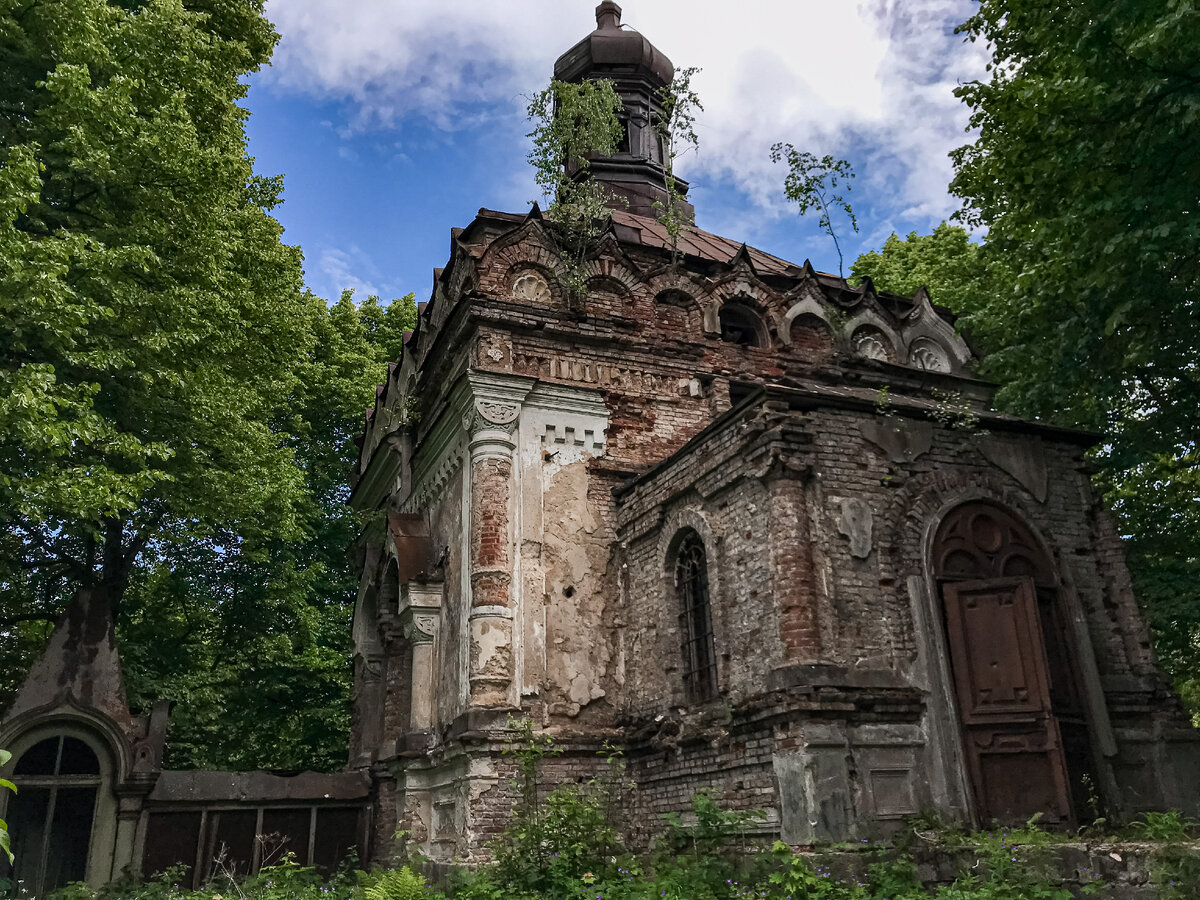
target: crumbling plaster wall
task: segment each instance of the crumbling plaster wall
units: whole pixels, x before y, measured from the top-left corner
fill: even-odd
[[[611,691],[613,648],[611,637],[604,625],[612,596],[608,564],[613,529],[604,506],[593,503],[592,466],[606,458],[609,412],[600,391],[538,382],[524,400],[517,437],[518,534],[520,678],[522,696],[538,704],[545,714],[572,718]]]

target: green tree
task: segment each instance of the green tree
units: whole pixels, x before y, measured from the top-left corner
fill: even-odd
[[[176,701],[169,737],[168,763],[178,767],[233,768],[336,769],[344,764],[348,740],[350,685],[350,625],[358,578],[346,551],[361,524],[346,504],[364,414],[396,355],[394,345],[416,321],[412,294],[383,306],[375,297],[356,307],[348,290],[332,307],[310,294],[309,310],[317,339],[314,353],[303,362],[290,406],[292,445],[304,478],[305,495],[298,508],[299,539],[229,534],[177,545],[168,556],[138,570],[130,593],[137,598],[119,624],[131,701],[145,710],[161,697]]]
[[[386,306],[381,305],[379,297],[371,295],[358,307],[359,315],[365,327],[367,339],[374,352],[374,356],[388,362],[397,362],[400,358],[406,334],[416,327],[416,313],[415,294],[411,293],[392,301]]]
[[[1011,274],[1002,270],[995,261],[984,261],[980,244],[971,241],[966,229],[942,222],[928,236],[912,231],[903,240],[893,232],[880,250],[861,254],[851,266],[851,281],[857,285],[868,276],[878,289],[910,296],[922,286],[927,288],[934,302],[958,312],[979,307],[985,298],[1007,289]]]
[[[0,849],[12,864],[14,858],[11,849],[11,838],[5,821],[0,819]],[[15,785],[7,779],[0,778],[0,790],[16,791]],[[12,755],[8,751],[0,750],[0,768],[10,761]]]
[[[853,231],[858,232],[857,219],[846,196],[850,189],[850,182],[855,176],[849,161],[826,155],[820,158],[806,151],[798,151],[791,143],[776,143],[771,147],[770,156],[773,163],[785,162],[788,169],[784,184],[786,197],[797,204],[801,217],[814,209],[819,211],[818,226],[832,238],[839,261],[839,275],[844,276],[844,258],[833,222],[834,213],[839,212],[844,215]]]
[[[992,56],[990,79],[961,85],[956,92],[970,106],[978,140],[956,151],[953,191],[965,200],[964,222],[988,230],[985,256],[1006,262],[1016,274],[1012,291],[981,297],[965,324],[990,353],[986,370],[1005,384],[999,398],[1012,409],[1104,432],[1101,479],[1129,540],[1130,561],[1140,595],[1148,602],[1161,660],[1181,679],[1200,678],[1200,338],[1200,159],[1195,149],[1200,130],[1200,13],[1191,2],[1089,1],[1053,5],[1033,0],[982,0],[975,15],[960,28],[972,41],[986,41]]]
[[[553,79],[548,87],[530,99],[526,110],[534,129],[527,135],[534,142],[528,158],[535,171],[535,179],[548,203],[547,218],[557,231],[566,253],[562,259],[566,267],[565,286],[571,295],[580,296],[586,291],[584,259],[611,217],[610,192],[600,183],[588,177],[590,155],[609,156],[615,154],[624,131],[618,116],[623,107],[611,81],[603,80],[569,83]]]
[[[269,214],[282,189],[281,179],[256,177],[245,149],[244,77],[268,60],[277,36],[262,14],[262,0],[149,0],[117,3],[104,0],[0,0],[0,134],[6,152],[0,170],[0,434],[0,537],[5,593],[53,616],[70,590],[89,589],[119,610],[138,560],[147,549],[225,529],[293,534],[303,482],[279,424],[280,405],[293,393],[297,363],[311,348],[298,249],[282,244],[280,226]]]
[[[703,111],[703,105],[691,85],[692,79],[701,69],[694,67],[676,70],[671,82],[659,91],[659,100],[662,106],[662,115],[654,120],[653,127],[663,146],[666,200],[654,203],[659,213],[658,220],[665,228],[670,239],[672,265],[678,265],[678,241],[685,227],[695,223],[683,207],[684,198],[679,188],[675,170],[676,159],[690,150],[698,150],[699,138],[695,131],[695,114]]]

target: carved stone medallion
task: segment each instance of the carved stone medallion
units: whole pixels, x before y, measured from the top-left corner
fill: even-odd
[[[525,300],[531,303],[544,304],[550,299],[550,291],[547,282],[538,274],[534,272],[525,272],[514,280],[512,288],[512,296],[517,299]]]
[[[951,369],[949,358],[946,352],[939,346],[931,341],[923,340],[913,345],[910,351],[910,365],[923,370],[942,373],[949,373]]]

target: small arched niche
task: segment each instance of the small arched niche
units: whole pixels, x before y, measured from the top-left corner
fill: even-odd
[[[851,338],[851,345],[856,355],[862,358],[885,362],[895,362],[896,355],[894,346],[884,333],[877,328],[870,326],[862,326],[855,330]]]
[[[740,301],[734,300],[722,305],[718,313],[719,319],[721,340],[727,343],[751,347],[761,347],[767,344],[765,328],[761,316],[748,305]]]
[[[828,322],[813,313],[803,313],[792,318],[789,328],[789,345],[794,353],[811,362],[820,362],[829,358],[833,351],[833,334]]]
[[[686,334],[699,330],[698,307],[694,298],[684,291],[677,289],[670,289],[659,292],[654,299],[654,310],[655,322],[658,329],[669,336]]]

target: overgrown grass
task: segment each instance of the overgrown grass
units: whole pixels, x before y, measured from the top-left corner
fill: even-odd
[[[780,841],[768,846],[755,835],[761,812],[724,810],[707,792],[695,795],[690,816],[665,816],[649,851],[634,854],[622,839],[631,786],[618,755],[609,752],[604,774],[586,783],[559,785],[546,792],[539,783],[544,759],[558,750],[527,723],[514,723],[518,802],[505,834],[492,846],[493,862],[473,869],[461,868],[437,886],[427,883],[420,858],[398,858],[393,867],[369,872],[347,870],[329,879],[287,860],[243,881],[223,874],[199,892],[181,888],[179,871],[141,882],[119,882],[96,894],[80,884],[59,892],[55,900],[470,900],[820,900],[1070,900],[1079,894],[1105,894],[1108,886],[1101,872],[1074,872],[1069,887],[1055,860],[1056,845],[1069,841],[1137,840],[1155,842],[1150,873],[1161,900],[1200,900],[1200,852],[1196,851],[1197,825],[1176,812],[1150,813],[1121,832],[1102,834],[1093,829],[1082,836],[1046,831],[1034,820],[1022,827],[970,832],[928,816],[916,818],[889,842],[854,844],[854,853],[838,847],[800,853]],[[926,886],[920,879],[914,859],[940,855],[962,860],[961,870],[951,882]]]

